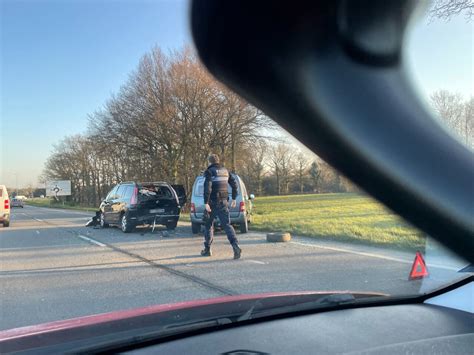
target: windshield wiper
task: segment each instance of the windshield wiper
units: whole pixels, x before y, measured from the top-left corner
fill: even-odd
[[[214,326],[219,326],[233,323],[234,322],[231,318],[225,317],[218,318],[205,320],[203,320],[187,323],[176,323],[168,325],[163,327],[163,332],[180,330],[178,332],[184,332],[191,331]]]
[[[289,313],[306,311],[329,307],[352,304],[359,301],[352,293],[335,293],[323,297],[316,300],[281,306],[264,309],[259,310],[260,300],[255,303],[249,310],[237,319],[237,321],[243,321],[251,319],[269,316],[273,315]]]

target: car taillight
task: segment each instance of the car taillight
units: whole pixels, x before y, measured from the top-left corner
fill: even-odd
[[[130,203],[133,205],[137,204],[138,189],[139,188],[135,187],[131,198]]]
[[[245,204],[244,202],[240,202],[240,206],[239,210],[240,212],[244,212],[245,210]]]
[[[193,203],[191,203],[190,211],[191,213],[195,213],[195,204]]]
[[[4,201],[4,209],[9,209],[9,201],[10,200],[6,199]]]

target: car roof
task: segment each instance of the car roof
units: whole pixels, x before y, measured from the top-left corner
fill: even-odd
[[[157,181],[153,182],[138,182],[135,184],[142,185],[169,185],[169,183],[168,182],[160,181]]]
[[[127,182],[122,182],[117,185],[129,185],[131,184],[136,185],[134,184],[141,185],[149,185],[153,184],[164,185],[169,185],[169,183],[164,181],[146,182],[141,182],[129,181],[125,181]]]

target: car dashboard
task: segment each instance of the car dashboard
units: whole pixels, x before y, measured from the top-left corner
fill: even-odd
[[[382,353],[387,354],[397,353],[430,354],[442,353],[447,354],[465,354],[472,353],[474,342],[474,314],[465,311],[424,303],[416,304],[381,306],[331,311],[264,322],[196,335],[129,351],[130,354],[185,354],[189,353],[198,354],[376,354]]]

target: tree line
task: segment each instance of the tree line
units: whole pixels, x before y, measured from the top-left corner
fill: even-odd
[[[444,90],[434,92],[431,96],[431,105],[443,125],[465,145],[474,150],[474,97],[470,97],[469,99],[464,99],[460,94],[451,92]]]
[[[248,192],[258,195],[271,195],[301,193],[344,192],[358,190],[350,182],[318,157],[296,147],[281,137],[280,128],[259,110],[219,83],[203,68],[193,51],[189,48],[167,53],[156,47],[142,57],[138,65],[118,92],[110,97],[102,108],[90,114],[86,133],[66,137],[53,147],[53,151],[46,162],[42,180],[58,179],[71,180],[73,202],[84,205],[96,206],[114,184],[125,181],[157,181],[162,180],[183,185],[189,194],[194,180],[206,167],[206,158],[210,152],[219,154],[226,167],[240,175],[246,184]],[[441,90],[432,96],[432,102],[439,115],[463,137],[468,145],[473,143],[472,100],[464,102],[460,97]]]
[[[137,68],[118,92],[107,101],[102,109],[90,114],[87,132],[65,138],[54,147],[51,155],[46,161],[43,179],[71,179],[74,201],[83,204],[96,204],[116,182],[133,180],[146,181],[162,180],[183,184],[188,192],[195,178],[205,167],[206,158],[210,152],[218,153],[231,170],[237,171],[242,163],[238,158],[251,153],[253,145],[264,139],[276,127],[272,121],[255,108],[212,78],[199,62],[192,50],[188,48],[166,54],[156,47],[141,58]]]

